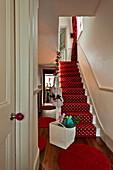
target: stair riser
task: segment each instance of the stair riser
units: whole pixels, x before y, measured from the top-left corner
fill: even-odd
[[[60,64],[60,67],[64,68],[68,68],[71,67],[69,68],[74,67],[78,67],[79,69],[78,63],[73,63],[75,64]]]
[[[90,105],[66,105],[68,104],[62,106],[62,112],[65,112],[63,113],[68,112],[77,112],[81,113],[85,112],[86,113],[90,111]]]
[[[71,73],[73,72],[69,73],[71,72],[64,72],[66,73],[62,73],[61,72],[60,77],[78,77],[79,76],[80,78],[80,73],[76,72]]]
[[[67,65],[60,65],[60,68],[77,68],[79,66],[76,64],[71,64]]]
[[[63,83],[62,85],[61,83],[61,88],[82,88],[83,86],[83,84],[81,83]]]
[[[85,89],[79,89],[81,90],[77,89],[78,90],[74,89],[63,90],[65,89],[62,90],[62,95],[75,95],[73,94],[80,95],[85,95]]]
[[[95,137],[96,135],[96,128],[95,130],[89,129],[84,129],[78,128],[80,129],[76,128],[76,137]]]
[[[67,82],[81,82],[81,78],[79,77],[61,77],[60,82],[64,83]]]
[[[59,61],[60,65],[64,65],[71,64],[77,64],[79,62],[77,61],[72,61],[74,62],[70,61],[60,61],[60,63]]]
[[[79,69],[77,68],[67,68],[63,69],[60,69],[59,73],[60,71],[61,73],[66,72],[71,72],[69,73],[73,72],[71,73],[75,72],[79,72]]]
[[[81,123],[82,124],[77,124],[76,129],[76,137],[95,137],[96,135],[96,127],[94,125],[88,124],[87,123],[84,127],[84,122],[83,124]],[[87,125],[87,126],[86,127],[86,125]]]
[[[72,97],[67,96],[69,97],[65,96],[67,97],[63,96],[64,102],[69,103],[87,103],[87,96],[81,97],[73,97],[71,96]]]

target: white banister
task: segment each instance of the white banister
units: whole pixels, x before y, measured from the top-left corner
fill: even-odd
[[[69,49],[63,49],[61,52],[61,57],[60,61],[71,61],[71,56],[72,48],[67,48]]]

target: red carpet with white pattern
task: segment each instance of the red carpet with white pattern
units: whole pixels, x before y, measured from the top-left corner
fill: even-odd
[[[61,108],[62,115],[64,113],[69,116],[70,115],[77,117],[78,115],[82,113],[81,119],[79,123],[76,127],[76,137],[96,137],[96,128],[92,123],[93,119],[93,115],[90,112],[90,106],[87,102],[87,97],[85,94],[85,89],[83,88],[83,84],[82,79],[80,76],[80,74],[77,61],[60,61],[60,85],[62,89],[62,94],[64,101],[63,105]]]

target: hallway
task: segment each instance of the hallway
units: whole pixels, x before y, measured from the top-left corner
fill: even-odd
[[[113,151],[113,135],[112,131],[113,113],[113,103],[112,105],[113,97],[113,81],[112,77],[113,67],[113,61],[111,44],[113,44],[113,39],[111,35],[113,28],[112,16],[113,5],[113,1],[110,0],[109,2],[103,0],[96,4],[95,8],[94,13],[88,15],[84,14],[83,23],[84,21],[84,29],[77,43],[78,59],[83,77],[90,95],[94,108],[94,112],[97,117],[97,121],[101,128],[101,137],[96,137],[89,138],[83,137],[81,138],[77,137],[75,143],[80,143],[87,144],[99,149],[107,156],[110,161],[112,166],[112,170],[113,170],[113,152],[111,152],[110,149]],[[58,35],[57,30],[58,24],[55,19],[59,16],[61,16],[62,12],[66,12],[63,16],[67,16],[67,13],[70,12],[68,16],[77,16],[79,12],[75,9],[78,5],[73,6],[74,11],[74,15],[72,15],[72,10],[63,10],[68,7],[66,3],[64,8],[62,8],[62,1],[60,5],[56,4],[48,3],[47,4],[42,0],[40,4],[39,13],[39,50],[38,54],[39,58],[38,60],[39,64],[39,74],[42,73],[43,68],[52,67],[55,65],[54,61],[56,48],[56,44],[57,40],[56,38]],[[39,134],[43,135],[47,139],[47,143],[46,147],[40,154],[40,169],[47,170],[55,170],[59,169],[57,162],[57,155],[60,149],[60,148],[50,145],[48,139],[49,139],[48,128],[39,128]],[[42,82],[41,78],[41,74],[40,74],[38,83],[41,84]],[[86,3],[82,6],[90,8]],[[66,35],[70,35],[71,31]],[[70,103],[70,98],[68,97],[69,101]],[[71,6],[72,8],[72,4],[70,2]],[[59,3],[60,1],[56,1]],[[70,110],[70,106],[68,110]]]
[[[55,146],[50,144],[49,141],[49,132],[48,128],[39,128],[39,134],[44,136],[46,138],[47,142],[45,149],[40,152],[40,161],[39,170],[60,170],[60,169],[57,162],[57,157],[58,153],[60,150],[61,149]],[[113,154],[103,141],[102,141],[100,137],[96,137],[95,139],[95,137],[89,138],[83,137],[81,138],[77,137],[74,143],[86,144],[94,147],[98,149],[104,153],[108,158],[111,164],[111,170],[113,170]]]

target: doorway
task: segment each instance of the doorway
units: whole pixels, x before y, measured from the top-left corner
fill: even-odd
[[[51,88],[53,85],[54,75],[53,74],[55,73],[55,69],[43,69],[43,103],[45,104],[46,103],[50,103],[50,92]]]

